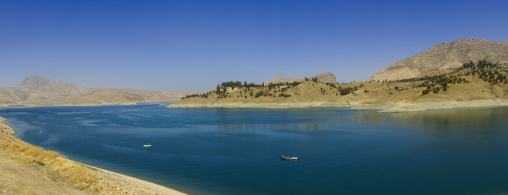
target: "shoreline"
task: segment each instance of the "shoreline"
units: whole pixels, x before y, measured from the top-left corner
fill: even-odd
[[[81,164],[92,169],[97,169],[97,172],[111,183],[116,186],[121,186],[121,189],[130,193],[131,194],[165,194],[180,195],[184,195],[185,193],[154,183],[134,177],[115,172],[90,165],[81,163],[73,160],[67,159],[74,162],[78,164]]]
[[[482,107],[487,107],[508,106],[508,99],[485,99],[483,100],[457,101],[445,101],[423,102],[405,102],[401,101],[397,102],[373,103],[359,102],[308,102],[286,103],[179,103],[175,102],[165,107],[170,108],[258,108],[275,109],[322,108],[342,108],[355,109],[376,110],[379,112],[400,112],[419,111],[441,109],[459,108]]]
[[[155,104],[169,104],[178,100],[172,100],[170,101],[152,101],[140,102],[120,103],[115,103],[95,104],[67,104],[47,105],[0,105],[0,109],[3,108],[25,108],[46,107],[89,107],[110,106],[125,106],[134,105]]]
[[[4,174],[0,181],[0,193],[5,194],[56,194],[60,193],[69,194],[172,194],[179,195],[184,193],[161,185],[104,169],[81,163],[67,158],[56,152],[43,149],[43,148],[29,144],[13,136],[17,132],[3,123],[6,119],[0,117],[0,166],[0,171]]]

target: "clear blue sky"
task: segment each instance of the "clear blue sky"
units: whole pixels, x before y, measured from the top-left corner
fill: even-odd
[[[334,73],[340,83],[367,79],[379,69],[423,51],[438,43],[467,38],[480,38],[496,41],[508,41],[508,1],[447,1],[443,0],[403,1],[387,1],[241,0],[160,0],[96,0],[63,0],[59,1],[43,0],[1,0],[0,5],[0,86],[15,86],[26,77],[36,75],[88,87],[132,88],[149,90],[200,91],[212,89],[222,81],[237,80],[259,83],[278,76],[303,77],[325,72]]]

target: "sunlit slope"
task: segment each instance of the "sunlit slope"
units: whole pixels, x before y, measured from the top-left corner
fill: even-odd
[[[508,87],[506,76],[508,72],[505,68],[497,67],[470,67],[441,72],[429,72],[423,76],[410,79],[386,82],[382,81],[363,81],[344,84],[323,83],[310,80],[302,83],[283,83],[263,86],[259,85],[244,85],[237,87],[218,87],[219,91],[215,90],[207,93],[189,96],[167,107],[295,107],[318,106],[341,106],[361,108],[362,107],[388,105],[388,107],[410,104],[414,105],[439,102],[464,102],[480,100],[491,100],[502,104],[507,97]],[[446,104],[442,106],[448,108]],[[452,106],[457,104],[448,104]]]
[[[422,73],[433,70],[446,70],[460,67],[464,63],[471,61],[486,60],[493,62],[497,62],[500,64],[508,64],[508,42],[497,42],[481,39],[462,39],[447,43],[441,43],[436,45],[425,51],[395,63],[376,72],[369,80],[395,80],[415,77]]]

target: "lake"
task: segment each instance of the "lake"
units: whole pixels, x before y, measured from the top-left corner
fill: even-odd
[[[157,105],[136,105],[130,106],[10,108],[0,108],[0,116],[8,119],[7,124],[17,131],[16,137],[31,144],[57,151],[73,160],[143,179],[185,192],[195,194],[428,194],[489,194],[508,193],[508,108],[476,108],[437,110],[403,113],[380,113],[369,110],[325,109],[170,109]],[[298,161],[281,161],[280,155],[299,156]],[[153,148],[144,148],[143,144],[152,143]]]

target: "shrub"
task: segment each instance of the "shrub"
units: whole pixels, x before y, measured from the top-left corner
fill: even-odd
[[[37,164],[41,166],[44,166],[45,164],[43,162],[34,160],[32,161],[35,162]]]

